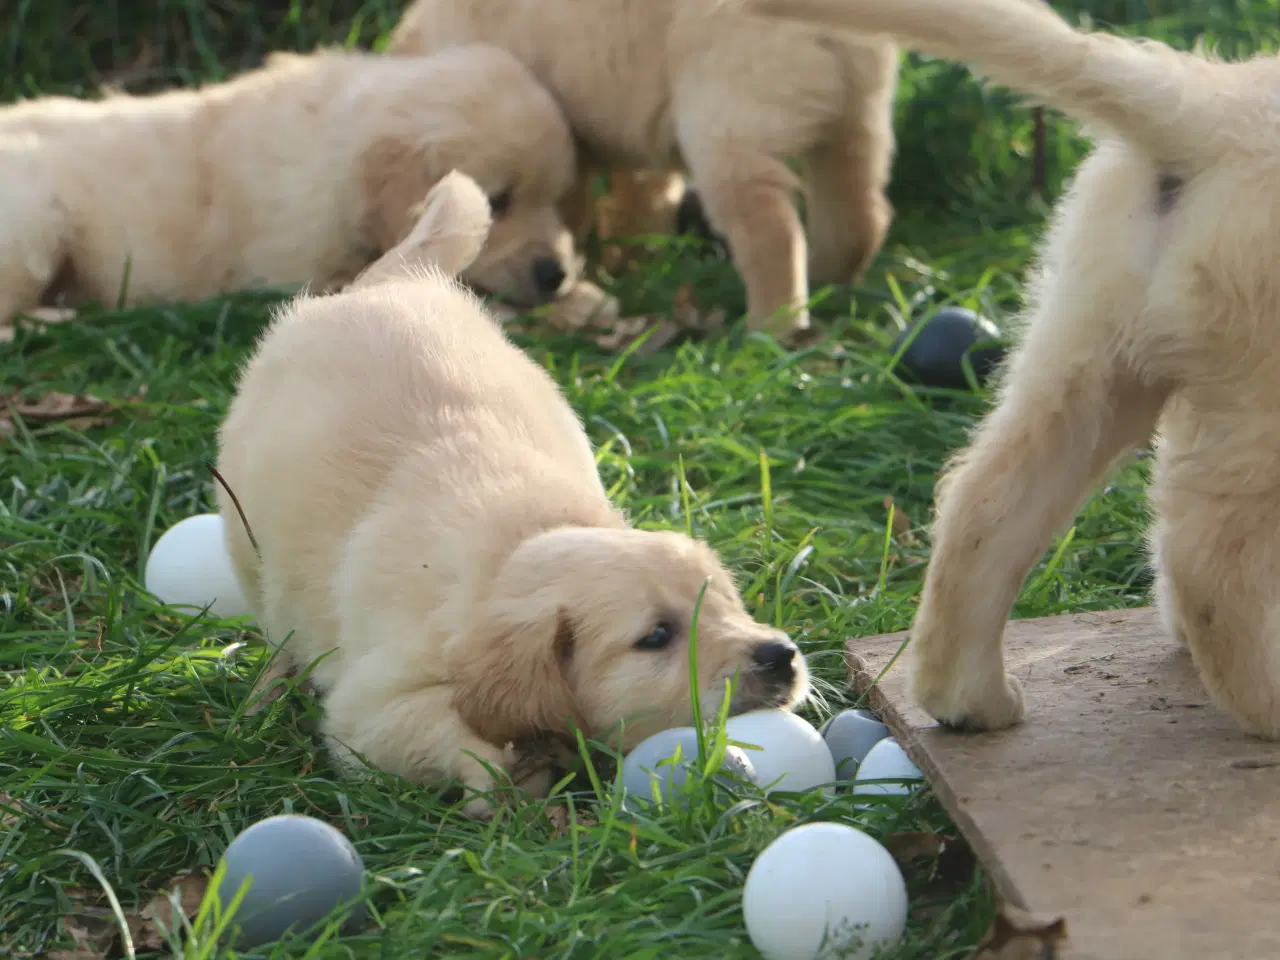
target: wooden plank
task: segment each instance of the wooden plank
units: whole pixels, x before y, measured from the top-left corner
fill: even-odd
[[[1009,622],[1006,639],[1010,670],[1023,681],[1029,716],[1020,727],[995,733],[959,734],[943,729],[904,697],[902,659],[873,687],[873,680],[903,642],[905,632],[848,641],[847,656],[854,687],[871,689],[869,699],[931,783],[1007,901],[1035,913],[1066,917],[1068,940],[1055,956],[1081,960],[1255,960],[1280,957],[1280,746],[1247,736],[1207,697],[1186,651],[1167,636],[1153,608]]]

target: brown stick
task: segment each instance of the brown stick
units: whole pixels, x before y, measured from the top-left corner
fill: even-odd
[[[206,461],[206,467],[231,498],[256,554],[261,558],[260,550],[254,534],[236,495],[227,482],[212,463]]]

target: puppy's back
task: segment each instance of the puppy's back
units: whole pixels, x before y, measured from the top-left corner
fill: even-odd
[[[239,391],[220,430],[219,468],[239,498],[262,552],[260,562],[223,494],[219,505],[228,522],[229,546],[247,594],[269,633],[278,640],[293,629],[316,638],[335,634],[330,586],[347,538],[404,462],[412,457],[440,467],[422,475],[420,495],[423,511],[473,489],[477,496],[528,471],[532,462],[552,462],[589,496],[604,497],[590,445],[577,418],[550,377],[508,340],[474,296],[440,274],[420,280],[395,280],[325,298],[300,299],[281,312],[245,370]]]

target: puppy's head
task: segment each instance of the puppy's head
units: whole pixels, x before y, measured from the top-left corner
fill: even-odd
[[[521,308],[548,302],[576,279],[577,265],[573,239],[557,208],[576,183],[576,154],[568,124],[554,99],[517,60],[500,51],[480,45],[455,48],[432,57],[431,122],[421,131],[381,137],[364,153],[365,179],[369,195],[365,232],[379,251],[389,250],[404,238],[422,211],[422,201],[434,183],[454,168],[474,180],[488,196],[492,222],[485,245],[460,278],[473,288]]]
[[[679,534],[628,529],[564,528],[540,534],[521,544],[503,566],[480,605],[478,621],[454,665],[457,710],[477,733],[494,743],[519,742],[541,734],[566,732],[573,721],[589,736],[610,735],[621,720],[624,734],[616,743],[624,750],[659,730],[692,722],[689,644],[694,611],[702,584],[708,584],[698,615],[697,638],[698,695],[704,715],[715,715],[732,680],[731,713],[795,705],[808,694],[808,673],[802,654],[783,632],[756,622],[747,612],[731,578],[709,546]]]

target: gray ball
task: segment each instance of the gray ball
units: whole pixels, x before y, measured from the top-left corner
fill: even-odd
[[[681,798],[683,785],[696,770],[698,751],[697,731],[691,727],[678,727],[659,732],[638,744],[624,759],[622,774],[625,806],[630,809],[653,803],[654,781],[663,803],[668,804]],[[753,766],[742,748],[728,746],[721,765],[722,772],[713,779],[727,786],[734,785],[731,776],[758,786],[758,778]],[[680,758],[678,762],[671,761],[679,748]]]
[[[891,735],[889,729],[867,710],[854,709],[843,711],[833,717],[821,728],[820,732],[831,752],[836,765],[837,779],[852,781],[861,762],[875,744]]]
[[[252,876],[252,882],[230,923],[241,930],[235,944],[242,949],[278,940],[291,930],[299,933],[329,916],[337,907],[358,897],[363,887],[364,862],[346,836],[329,824],[305,815],[287,814],[263,819],[241,832],[224,852],[226,871],[217,893],[225,911],[246,877]],[[362,901],[353,907],[342,928],[345,933],[357,928],[365,918],[366,905]]]

